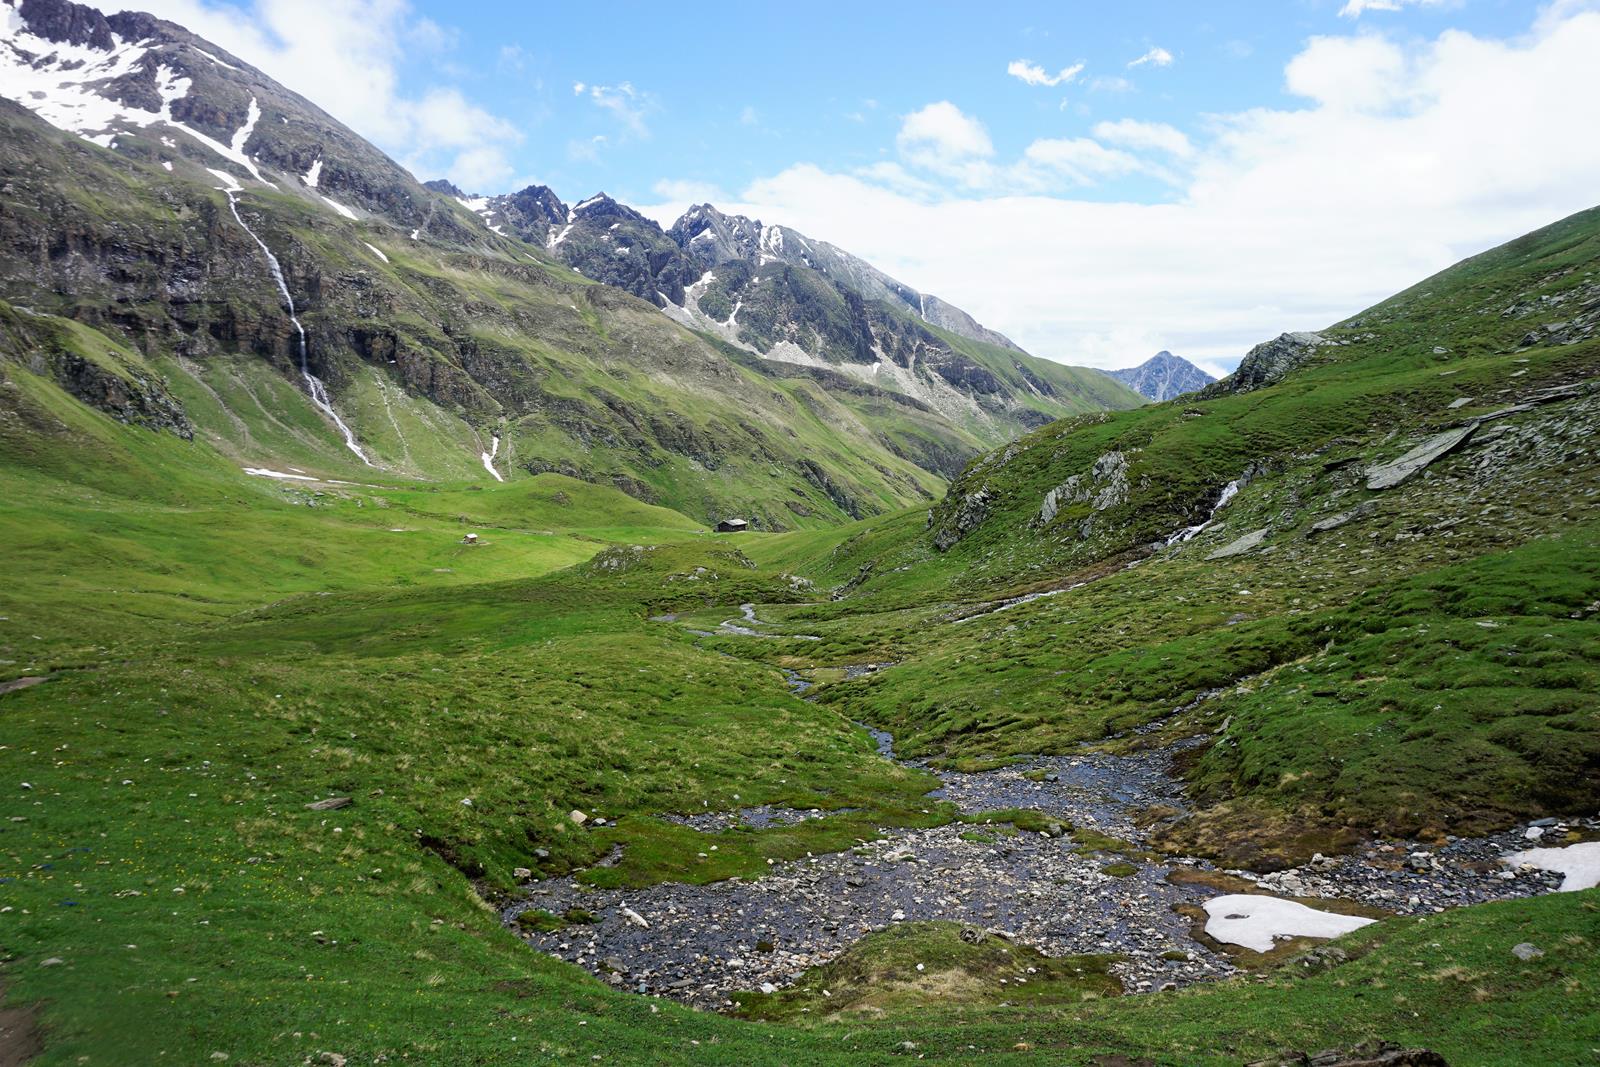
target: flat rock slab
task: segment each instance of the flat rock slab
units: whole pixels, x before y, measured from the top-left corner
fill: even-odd
[[[1369,468],[1367,486],[1368,490],[1380,490],[1395,487],[1407,480],[1436,460],[1464,444],[1472,435],[1479,425],[1474,422],[1464,426],[1433,435],[1394,461]]]
[[[48,681],[48,676],[24,676],[0,683],[0,695],[30,687]]]
[[[1245,554],[1260,545],[1270,532],[1270,528],[1262,528],[1245,534],[1234,541],[1211,552],[1205,559],[1209,560],[1217,560]]]

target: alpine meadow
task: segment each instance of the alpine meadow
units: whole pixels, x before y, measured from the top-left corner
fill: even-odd
[[[1436,1067],[1600,1064],[1600,150],[1592,75],[1600,5],[1315,0],[1207,12],[1161,1],[1117,11],[1009,0],[984,12],[924,5],[655,9],[384,0],[153,0],[148,14],[53,0],[0,2],[0,1065],[854,1065],[920,1062],[1152,1067]]]

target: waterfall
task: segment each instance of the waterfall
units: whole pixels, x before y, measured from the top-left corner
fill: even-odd
[[[493,437],[492,450],[480,453],[484,468],[498,481],[504,482],[504,478],[499,474],[493,463],[498,451],[500,440],[499,432],[495,430]]]
[[[1219,498],[1204,521],[1198,524],[1184,528],[1169,536],[1165,544],[1169,546],[1188,541],[1208,527],[1214,519],[1218,511],[1230,501],[1239,491],[1241,483],[1237,480],[1232,480],[1224,487]]]
[[[296,313],[294,303],[277,259],[265,242],[244,222],[238,210],[233,190],[223,189],[235,220],[255,242],[264,254],[272,276],[280,292],[290,320],[297,332],[298,338],[300,370],[309,395],[316,407],[329,416],[343,436],[345,445],[368,466],[374,466],[357,442],[353,432],[333,408],[324,383],[309,370],[306,333]]]

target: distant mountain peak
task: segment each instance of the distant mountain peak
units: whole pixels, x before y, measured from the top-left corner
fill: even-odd
[[[1151,400],[1159,402],[1199,390],[1216,379],[1190,362],[1163,349],[1148,360],[1136,367],[1105,372]]]

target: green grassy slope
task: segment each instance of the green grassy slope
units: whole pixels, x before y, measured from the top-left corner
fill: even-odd
[[[844,600],[794,611],[791,620],[825,639],[805,653],[813,663],[896,662],[896,668],[826,688],[820,696],[844,713],[894,729],[908,751],[971,765],[1118,736],[1210,694],[1181,726],[1229,729],[1188,769],[1203,809],[1172,832],[1172,844],[1245,862],[1278,863],[1373,832],[1428,835],[1479,831],[1545,812],[1585,813],[1600,803],[1600,655],[1590,635],[1600,597],[1600,456],[1594,445],[1600,426],[1600,342],[1542,329],[1545,319],[1571,320],[1599,300],[1600,212],[1587,212],[1471,261],[1326,332],[1338,342],[1274,387],[1062,421],[973,464],[927,521],[919,510],[835,531],[779,537],[751,551],[848,595]],[[1520,403],[1528,406],[1483,424],[1468,444],[1395,489],[1368,490],[1366,470],[1405,452],[1426,435]],[[1170,533],[1201,521],[1230,479],[1247,483],[1204,533],[1168,548]],[[1043,521],[1045,494],[1077,477],[1088,490]],[[983,616],[1000,598],[1082,584],[1077,588]],[[1248,534],[1258,545],[1211,559]],[[1549,404],[1543,390],[1576,387]]]
[[[880,1000],[886,1018],[801,1028],[735,1022],[610,990],[574,967],[529,953],[483,903],[522,864],[550,874],[594,859],[618,841],[647,877],[712,878],[871,834],[871,826],[948,817],[920,812],[928,779],[875,758],[867,738],[839,714],[789,697],[776,672],[649,616],[801,597],[782,565],[753,565],[736,546],[769,547],[758,537],[608,549],[578,567],[538,577],[467,583],[448,576],[405,590],[383,575],[400,558],[368,560],[370,590],[297,597],[160,632],[131,631],[106,661],[61,664],[53,680],[0,697],[8,740],[0,755],[14,814],[0,832],[7,1003],[40,1006],[44,1064],[89,1062],[295,1062],[333,1051],[355,1062],[508,1063],[553,1060],[751,1064],[883,1062],[910,1040],[935,1063],[1030,1049],[1048,1062],[1091,1063],[1097,1055],[1133,1054],[1160,1064],[1229,1064],[1288,1045],[1311,1048],[1376,1036],[1428,1045],[1461,1064],[1569,1061],[1596,1036],[1569,1021],[1593,1003],[1594,894],[1574,894],[1368,928],[1349,944],[1354,961],[1310,979],[1287,975],[1152,997],[1083,1001],[1081,980],[1024,1008],[980,998]],[[614,523],[635,506],[603,493],[581,505],[568,482],[455,491],[399,490],[387,511],[412,521],[475,505],[495,541],[590,505],[595,522]],[[734,866],[707,867],[702,836],[689,841],[649,813],[766,802],[863,810],[791,830],[723,835]],[[1008,962],[952,959],[973,983]],[[574,807],[617,826],[578,831],[565,816]],[[1543,945],[1545,957],[1522,964],[1507,949],[1523,939]],[[354,798],[341,810],[312,811],[304,805],[332,795]],[[349,514],[326,519],[324,536],[349,525]],[[167,554],[187,537],[182,523],[173,525]],[[253,587],[233,576],[234,595],[248,600]]]
[[[242,477],[223,459],[195,466],[189,444],[108,421],[34,381],[33,403],[96,434],[93,463],[30,433],[22,450],[8,420],[4,537],[28,548],[28,566],[8,569],[6,672],[51,669],[52,680],[0,696],[9,820],[0,825],[3,975],[8,1005],[37,1005],[44,1064],[89,1062],[293,1062],[332,1051],[358,1062],[506,1063],[548,1060],[754,1064],[883,1062],[909,1041],[936,1063],[1030,1048],[1047,1062],[1088,1063],[1101,1054],[1134,1054],[1162,1064],[1232,1063],[1288,1045],[1311,1048],[1376,1036],[1434,1046],[1456,1063],[1562,1062],[1580,1054],[1594,1035],[1567,1022],[1595,997],[1587,961],[1597,931],[1592,894],[1575,894],[1369,928],[1351,944],[1356,961],[1310,979],[1286,976],[1153,997],[1083,1002],[1077,983],[1023,1010],[983,996],[928,1003],[909,989],[882,1020],[799,1028],[738,1022],[612,991],[572,966],[529,953],[484,904],[521,864],[554,874],[624,843],[626,862],[607,877],[700,879],[761,870],[766,860],[845,846],[880,826],[948,818],[920,797],[929,780],[881,760],[843,714],[789,697],[779,675],[731,638],[696,643],[683,628],[649,620],[663,611],[726,613],[747,599],[810,612],[783,555],[815,556],[823,533],[696,539],[691,523],[606,490],[549,476],[510,485],[287,488]],[[717,852],[649,814],[765,802],[854,810],[783,831],[728,834]],[[898,538],[916,516],[858,530],[855,549]],[[1506,950],[1523,939],[1541,943],[1547,955],[1524,965]],[[615,825],[578,831],[565,816],[574,807]],[[345,809],[313,812],[304,806],[332,794],[354,798]],[[23,661],[37,631],[59,654]],[[488,544],[459,548],[463,515]],[[953,960],[979,983],[995,962]],[[135,598],[122,594],[130,576],[161,583]],[[588,561],[555,572],[568,549]],[[58,524],[51,538],[28,533],[46,519]],[[70,595],[49,580],[73,573]],[[603,549],[594,530],[624,541]]]

